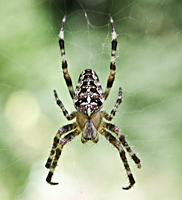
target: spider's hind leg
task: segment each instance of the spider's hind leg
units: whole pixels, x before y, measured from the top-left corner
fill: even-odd
[[[104,129],[103,129],[99,131],[102,135],[104,135],[107,140],[115,147],[118,149],[120,156],[121,159],[124,165],[124,167],[125,169],[130,183],[129,186],[122,188],[125,190],[127,190],[131,188],[135,183],[135,181],[130,169],[125,153],[121,144],[120,141],[117,140],[114,136]]]
[[[105,123],[106,130],[107,129],[116,134],[118,137],[123,146],[125,147],[127,151],[130,155],[133,160],[137,165],[138,168],[141,168],[141,165],[140,160],[132,150],[128,143],[127,142],[124,135],[119,128],[119,127],[116,126],[110,123],[103,122]]]
[[[60,141],[61,136],[66,133],[76,128],[76,124],[74,123],[72,124],[70,124],[66,125],[59,129],[55,137],[54,138],[52,148],[49,156],[45,165],[45,167],[49,169],[51,167],[54,155],[58,145]]]
[[[59,145],[57,145],[57,146],[54,158],[52,163],[50,167],[49,168],[49,172],[46,179],[47,182],[52,185],[56,185],[59,183],[52,182],[52,177],[55,169],[57,165],[57,163],[59,159],[64,145],[71,141],[71,140],[75,138],[75,136],[79,135],[80,133],[80,131],[76,129],[76,130],[73,131],[68,134],[60,140]]]

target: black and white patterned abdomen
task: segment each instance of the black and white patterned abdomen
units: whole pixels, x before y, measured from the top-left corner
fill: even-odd
[[[79,78],[78,83],[76,87],[74,99],[74,105],[78,112],[87,116],[90,116],[98,112],[102,107],[104,102],[103,91],[97,75],[94,71],[90,69],[85,69],[81,74]]]

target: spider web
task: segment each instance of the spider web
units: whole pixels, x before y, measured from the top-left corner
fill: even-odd
[[[103,0],[98,1],[80,0],[74,1],[38,0],[24,1],[20,0],[15,2],[5,1],[1,7],[1,48],[0,52],[1,62],[1,72],[0,77],[1,97],[0,110],[1,108],[0,160],[1,188],[0,199],[6,200],[53,199],[127,199],[178,199],[182,194],[179,186],[181,181],[182,154],[181,123],[182,119],[181,102],[182,97],[181,82],[181,65],[182,61],[181,54],[181,1],[159,0],[144,1],[140,0],[121,2],[114,0],[109,1]],[[73,111],[73,105],[61,73],[59,48],[57,35],[60,29],[61,22],[63,15],[67,15],[65,26],[65,39],[66,53],[70,72],[75,87],[81,70],[88,68],[95,70],[100,79],[103,88],[105,90],[109,69],[111,42],[111,27],[108,16],[112,15],[118,35],[117,64],[116,79],[110,94],[104,106],[104,110],[110,111],[114,105],[118,95],[120,85],[123,89],[123,101],[113,121],[122,131],[127,136],[127,140],[141,160],[142,167],[139,171],[128,156],[129,165],[136,180],[134,188],[127,192],[121,189],[129,183],[118,153],[101,135],[98,144],[94,145],[90,143],[83,145],[80,141],[80,136],[67,145],[64,149],[54,175],[53,179],[59,182],[58,186],[52,187],[45,182],[45,178],[48,172],[44,167],[55,134],[58,128],[68,123],[55,103],[52,90],[56,89],[60,98],[69,112]]]

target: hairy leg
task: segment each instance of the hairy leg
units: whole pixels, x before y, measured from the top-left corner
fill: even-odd
[[[113,21],[112,17],[110,17],[110,21],[112,26],[112,39],[111,54],[110,70],[110,72],[107,83],[106,89],[104,93],[104,96],[105,100],[106,100],[109,94],[111,88],[113,84],[115,77],[115,73],[116,67],[115,63],[116,57],[117,39],[117,36],[114,25],[114,21]]]
[[[45,167],[49,169],[52,163],[53,158],[58,145],[60,141],[61,136],[64,134],[69,132],[70,131],[75,129],[76,128],[76,124],[74,123],[72,124],[70,124],[66,125],[59,129],[55,137],[54,138],[52,148],[49,156],[45,165]]]
[[[61,109],[62,110],[65,117],[69,120],[71,120],[76,117],[77,111],[75,111],[70,114],[68,112],[65,108],[63,104],[59,98],[57,94],[56,90],[54,90],[54,94],[56,101],[58,105]]]
[[[59,183],[52,182],[52,177],[55,169],[57,165],[57,163],[59,159],[63,148],[65,144],[66,144],[71,141],[71,140],[75,138],[75,136],[79,135],[80,134],[80,130],[79,132],[77,129],[75,130],[72,132],[71,132],[64,137],[60,140],[59,144],[56,149],[56,153],[54,157],[54,159],[49,169],[49,172],[46,179],[47,182],[52,185],[56,185]]]
[[[119,93],[118,98],[115,105],[114,106],[114,107],[109,115],[106,111],[102,111],[103,115],[103,117],[109,121],[111,121],[115,115],[118,107],[122,102],[122,89],[120,86],[119,91]]]
[[[121,144],[120,141],[119,141],[112,135],[107,131],[104,129],[100,130],[102,131],[98,131],[103,135],[104,135],[109,142],[115,147],[118,149],[120,156],[121,159],[124,165],[124,167],[125,169],[130,183],[129,186],[122,188],[126,190],[127,190],[131,188],[135,183],[135,181],[130,169],[125,153]]]
[[[59,36],[59,44],[61,52],[62,60],[62,66],[64,78],[66,82],[69,92],[73,100],[74,96],[74,91],[71,78],[70,74],[68,72],[68,66],[65,53],[64,40],[64,29],[63,29],[66,18],[66,17],[65,15],[62,21],[62,24],[60,32],[58,36]]]
[[[106,129],[107,129],[116,134],[118,137],[123,146],[126,148],[127,152],[129,152],[129,153],[131,157],[137,165],[138,168],[141,168],[140,160],[132,150],[128,143],[127,142],[124,135],[118,127],[110,123],[106,123],[105,121],[105,125]]]

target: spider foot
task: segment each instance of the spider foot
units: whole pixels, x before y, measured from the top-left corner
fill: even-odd
[[[61,26],[63,26],[66,20],[66,16],[65,14],[62,20],[63,25]]]
[[[140,170],[141,167],[141,164],[139,163],[138,162],[137,166]]]
[[[51,185],[58,185],[60,183],[53,182],[48,183]]]
[[[65,15],[62,20],[61,30],[60,31],[59,35],[58,35],[60,39],[64,39],[64,29],[63,31],[65,20],[66,22],[66,15]]]
[[[131,185],[127,186],[129,187],[125,187],[121,188],[124,190],[128,190],[133,186]]]
[[[54,173],[50,172],[49,173],[46,179],[47,183],[49,183],[51,185],[58,185],[60,183],[53,182],[51,181],[53,174]]]
[[[53,91],[55,98],[59,98],[58,97],[56,90],[53,90]]]
[[[61,31],[63,31],[65,20],[66,22],[66,16],[65,14],[62,20]]]
[[[137,154],[133,153],[132,158],[136,164],[138,168],[141,168],[140,159],[135,155]]]
[[[121,189],[125,190],[128,190],[133,187],[133,186],[135,183],[135,181],[133,176],[130,172],[130,174],[128,174],[129,182],[130,180],[130,185],[128,187],[124,187]]]
[[[114,28],[115,30],[114,23],[112,16],[110,16],[110,21],[113,28]]]
[[[53,90],[56,101],[59,106],[62,106],[62,102],[61,101],[58,97],[58,95],[56,91],[57,90]]]
[[[114,21],[112,17],[110,15],[110,22],[112,26],[112,40],[116,40],[117,39],[117,35],[115,30]]]

